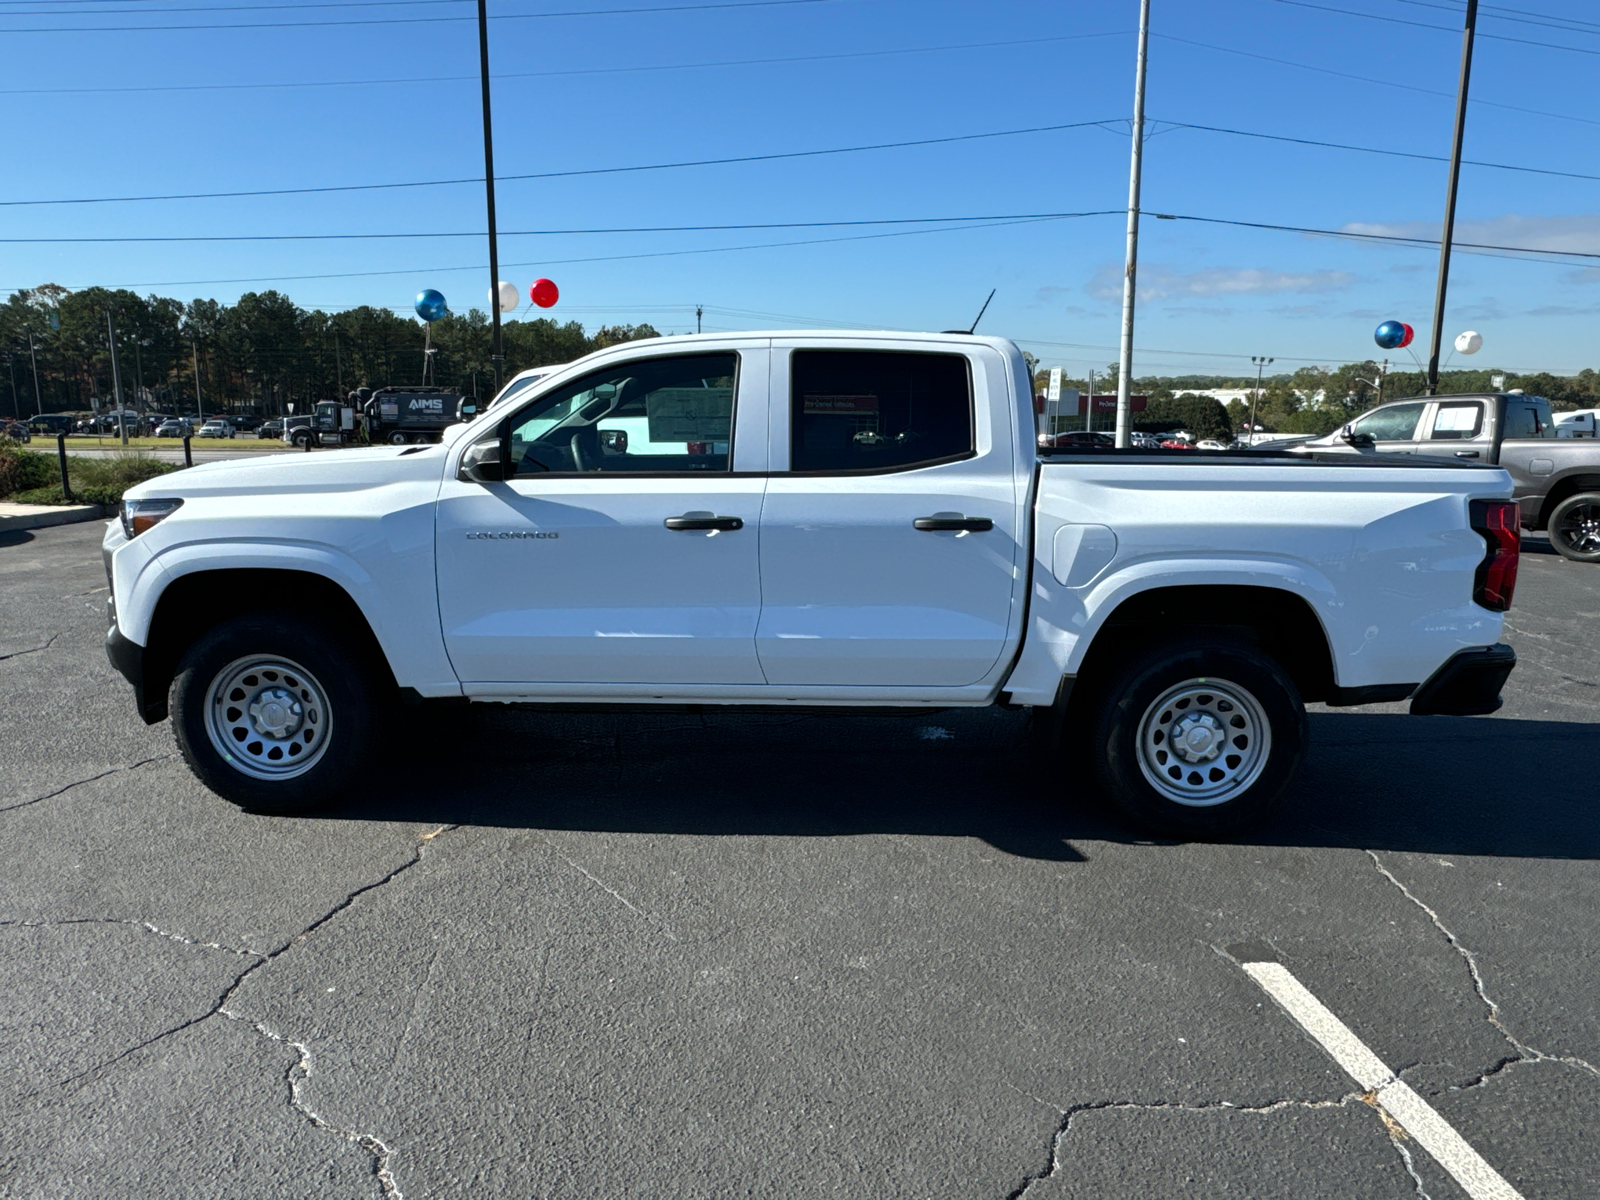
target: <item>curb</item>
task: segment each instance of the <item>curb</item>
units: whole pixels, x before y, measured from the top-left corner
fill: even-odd
[[[107,505],[46,506],[0,505],[0,533],[27,530],[104,519],[113,514]]]

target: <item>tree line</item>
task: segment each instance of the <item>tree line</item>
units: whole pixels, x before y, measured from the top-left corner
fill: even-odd
[[[301,308],[275,290],[246,293],[233,305],[200,298],[189,302],[98,287],[72,291],[54,284],[15,292],[0,307],[0,351],[6,355],[6,374],[0,377],[5,416],[105,408],[115,400],[110,332],[115,330],[117,373],[127,405],[160,411],[195,411],[197,390],[206,412],[254,409],[266,415],[282,415],[289,404],[339,398],[359,386],[415,385],[423,382],[425,330],[419,321],[368,305],[334,313]],[[504,322],[502,380],[527,367],[566,362],[611,344],[659,335],[649,324],[602,327],[590,335],[580,323],[540,319]],[[489,395],[494,389],[490,323],[487,313],[475,309],[433,323],[431,382],[468,394]]]
[[[1270,432],[1320,436],[1331,432],[1381,401],[1387,401],[1424,394],[1425,376],[1423,371],[1382,373],[1378,362],[1370,360],[1331,368],[1308,366],[1291,373],[1263,378],[1256,402],[1255,423]],[[1257,389],[1255,377],[1189,375],[1172,377],[1154,376],[1134,378],[1130,391],[1149,397],[1145,411],[1134,414],[1134,428],[1158,432],[1183,428],[1202,436],[1227,440],[1250,424],[1251,400],[1234,400],[1226,406],[1212,396],[1196,394],[1202,390]],[[1570,377],[1541,373],[1522,374],[1490,368],[1440,372],[1439,393],[1454,394],[1518,389],[1550,400],[1555,411],[1600,407],[1600,373],[1589,367]],[[1105,375],[1096,374],[1095,393],[1105,395],[1117,390],[1117,365],[1109,364]],[[1048,370],[1036,372],[1036,392],[1048,387]],[[1087,380],[1063,378],[1062,387],[1086,388]]]

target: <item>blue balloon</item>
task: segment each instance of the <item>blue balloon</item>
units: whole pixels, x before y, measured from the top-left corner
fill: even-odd
[[[1374,338],[1377,345],[1384,349],[1396,349],[1405,345],[1408,340],[1406,327],[1403,323],[1396,320],[1389,320],[1380,324],[1375,331]]]
[[[417,293],[414,305],[417,314],[426,322],[432,323],[446,316],[448,312],[446,299],[439,291],[430,288]]]

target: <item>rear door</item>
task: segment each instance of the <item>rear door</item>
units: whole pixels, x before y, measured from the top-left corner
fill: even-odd
[[[770,684],[848,687],[956,687],[978,683],[997,665],[1021,585],[1021,558],[1008,383],[999,354],[986,348],[932,351],[889,341],[848,349],[773,344],[772,470],[761,520],[762,611],[756,642],[762,669]]]
[[[1419,452],[1428,455],[1488,463],[1493,461],[1493,426],[1489,413],[1490,400],[1474,399],[1440,399],[1432,404],[1425,418],[1423,429],[1424,440],[1419,442]]]
[[[763,683],[753,640],[761,602],[757,542],[765,476],[768,354],[765,341],[616,360],[520,405],[507,404],[515,476],[505,483],[481,484],[447,476],[438,502],[437,545],[440,605],[446,648],[468,694],[509,694],[520,684],[615,685],[699,685]]]

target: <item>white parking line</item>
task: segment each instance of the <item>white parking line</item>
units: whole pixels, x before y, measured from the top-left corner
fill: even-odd
[[[1402,1129],[1419,1143],[1474,1200],[1523,1200],[1523,1196],[1490,1166],[1427,1102],[1389,1069],[1376,1055],[1279,962],[1241,962],[1242,968],[1308,1032]]]

